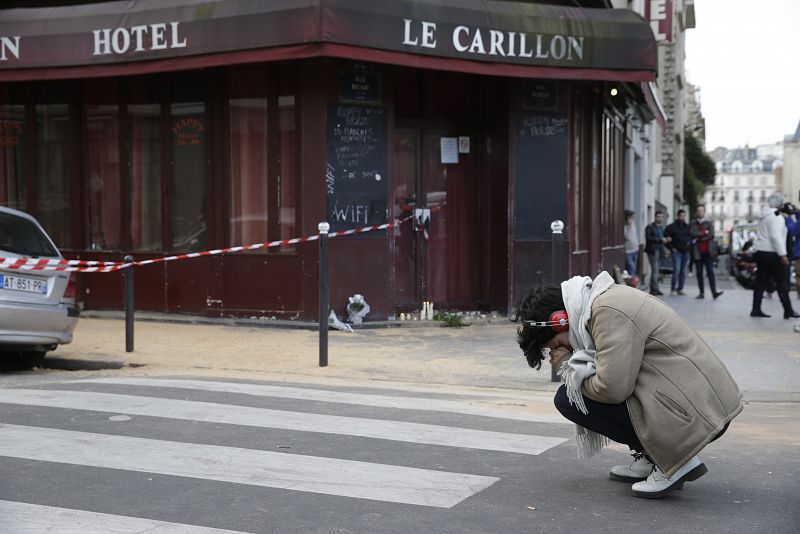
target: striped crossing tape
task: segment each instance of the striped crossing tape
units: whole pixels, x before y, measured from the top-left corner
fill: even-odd
[[[0,268],[30,271],[99,272],[112,272],[132,266],[140,266],[172,261],[268,248],[285,246],[318,240],[319,234],[297,238],[218,249],[207,251],[176,255],[128,263],[103,261],[51,259],[0,258]],[[412,219],[412,215],[394,222],[329,233],[330,238],[378,231],[396,227]]]

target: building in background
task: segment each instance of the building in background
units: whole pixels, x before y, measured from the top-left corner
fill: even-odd
[[[64,0],[10,0],[0,10],[0,140],[0,202],[35,214],[69,258],[120,261],[126,254],[148,259],[317,234],[318,222],[328,220],[335,231],[399,221],[397,228],[365,235],[335,238],[330,247],[331,303],[342,314],[349,295],[363,293],[371,304],[371,318],[386,319],[434,300],[437,309],[509,310],[530,285],[551,280],[551,220],[566,221],[566,274],[592,274],[624,264],[623,228],[628,146],[642,153],[634,179],[647,180],[649,173],[647,122],[661,115],[654,93],[658,52],[650,25],[634,13],[611,9],[605,0],[510,2],[475,0],[398,0],[391,2],[344,0],[104,2]],[[225,316],[314,319],[318,309],[319,256],[314,243],[236,254],[206,256],[137,268],[136,303],[143,310]],[[118,274],[82,274],[80,299],[87,308],[108,309],[121,307],[122,277]],[[430,227],[415,227],[407,220],[430,209]]]
[[[699,105],[698,88],[688,83],[685,71],[685,31],[695,27],[694,0],[619,0],[611,2],[617,8],[631,9],[643,17],[650,26],[658,45],[658,80],[652,84],[654,103],[651,107],[659,110],[653,122],[641,121],[634,109],[628,113],[630,129],[627,163],[628,167],[625,196],[626,208],[633,210],[642,243],[644,227],[652,221],[656,210],[664,211],[671,220],[679,208],[685,207],[687,203],[683,195],[684,153],[684,135],[687,130],[704,138],[704,122]],[[643,265],[643,271],[646,275],[650,270],[648,265]]]
[[[783,142],[784,156],[783,154],[784,163],[782,181],[782,190],[788,200],[796,205],[800,205],[800,124],[799,122],[797,128],[793,134],[785,136]]]
[[[701,90],[699,86],[689,83],[687,94],[686,107],[687,110],[685,131],[696,139],[705,150],[705,119],[702,113],[701,100]]]
[[[711,155],[716,164],[717,174],[714,185],[706,188],[703,199],[706,205],[706,215],[714,224],[715,232],[720,233],[736,225],[757,223],[760,211],[770,193],[781,189],[780,177],[783,164],[783,143],[776,143],[751,148],[747,146],[728,150],[723,148],[715,150]]]

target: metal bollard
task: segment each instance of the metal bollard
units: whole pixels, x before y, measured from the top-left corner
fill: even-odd
[[[124,270],[124,297],[125,319],[125,340],[126,352],[130,353],[134,351],[134,311],[135,307],[134,298],[134,268],[132,264]],[[132,256],[126,255],[123,260],[126,263],[131,263],[135,260]]]
[[[565,276],[563,249],[563,237],[564,223],[560,220],[556,220],[551,222],[550,228],[552,233],[552,270],[551,274],[553,282],[557,284],[564,280]],[[558,362],[551,363],[551,382],[559,382],[560,380],[557,374],[558,368]]]
[[[319,276],[319,367],[326,367],[328,364],[328,330],[329,298],[328,275],[328,233],[330,229],[329,223],[325,222],[318,223],[319,237],[319,267],[320,271]]]

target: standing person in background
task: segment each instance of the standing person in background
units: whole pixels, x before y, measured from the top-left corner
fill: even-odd
[[[631,277],[635,277],[638,273],[637,268],[639,253],[639,248],[640,244],[637,230],[634,218],[634,212],[630,210],[625,210],[625,221],[624,232],[626,263],[626,270]]]
[[[673,273],[671,283],[671,295],[686,295],[683,291],[686,273],[686,269],[689,263],[690,248],[692,239],[689,232],[689,226],[686,221],[686,210],[680,209],[677,213],[677,219],[666,227],[665,231],[665,235],[669,240],[668,247],[672,251]]]
[[[714,269],[714,261],[718,254],[718,246],[714,238],[714,231],[713,224],[705,219],[705,206],[701,204],[696,207],[696,218],[690,223],[689,227],[690,235],[694,241],[693,254],[693,258],[696,264],[697,277],[699,293],[696,298],[699,299],[704,299],[704,290],[703,267],[705,267],[712,295],[715,300],[724,293],[716,290],[716,281]]]
[[[790,240],[792,243],[792,247],[786,251],[795,263],[796,283],[796,289],[798,297],[800,297],[800,219],[797,210],[793,210],[793,212],[785,214],[785,222],[789,237],[787,244],[788,245]]]
[[[756,251],[754,257],[757,267],[754,287],[751,317],[771,317],[762,311],[761,306],[764,291],[770,282],[774,280],[784,311],[784,319],[800,317],[793,309],[788,294],[788,275],[789,261],[786,248],[787,240],[787,228],[783,218],[776,210],[784,203],[784,196],[779,192],[774,192],[768,198],[768,206],[762,207],[754,246]]]
[[[648,225],[645,230],[645,238],[646,240],[645,251],[648,255],[651,270],[650,279],[650,295],[663,295],[659,288],[658,280],[660,260],[663,255],[663,244],[669,241],[664,235],[664,226],[663,228],[664,214],[661,210],[655,211],[655,218],[654,222]]]

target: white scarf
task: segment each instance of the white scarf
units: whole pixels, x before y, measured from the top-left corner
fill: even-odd
[[[589,277],[577,276],[561,283],[562,296],[569,319],[569,339],[574,351],[569,360],[563,364],[558,373],[565,385],[569,401],[583,413],[588,415],[581,389],[582,382],[596,373],[595,357],[596,353],[594,341],[586,328],[591,316],[591,305],[596,298],[614,285],[614,279],[604,270],[593,280]],[[589,430],[576,424],[575,427],[579,458],[586,458],[596,455],[609,441],[607,437]]]

